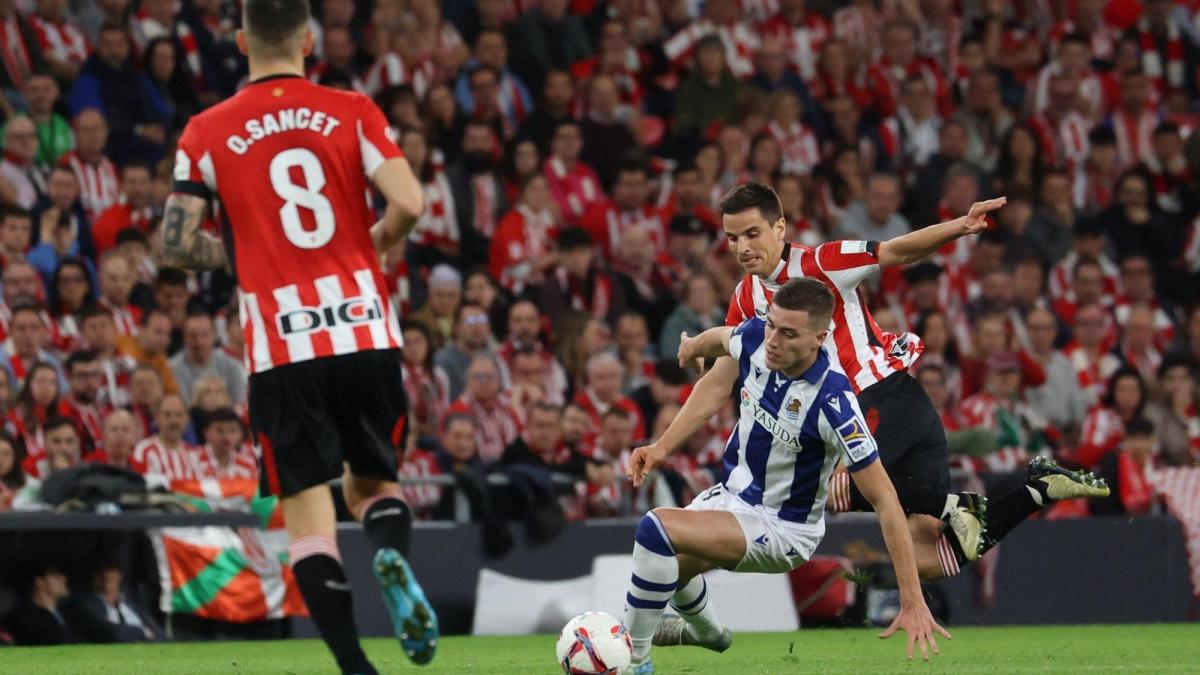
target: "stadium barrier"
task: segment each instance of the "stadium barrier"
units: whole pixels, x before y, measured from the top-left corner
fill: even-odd
[[[996,556],[995,599],[991,606],[979,606],[977,568],[969,568],[957,577],[927,586],[943,594],[951,625],[1105,623],[1186,621],[1195,616],[1184,535],[1178,521],[1166,515],[1137,518],[1102,518],[1026,522],[1005,540]],[[553,541],[538,546],[521,541],[501,559],[485,558],[478,524],[419,523],[414,531],[411,560],[448,633],[468,633],[472,629],[478,583],[483,569],[530,581],[563,581],[588,575],[597,556],[629,553],[636,523],[634,519],[573,522]],[[339,525],[339,543],[353,587],[357,624],[365,635],[388,636],[392,630],[370,574],[371,548],[357,523]],[[826,536],[817,554],[857,556],[866,551],[885,551],[875,517],[852,513],[830,519]],[[315,629],[305,620],[296,621],[297,635],[315,636]]]

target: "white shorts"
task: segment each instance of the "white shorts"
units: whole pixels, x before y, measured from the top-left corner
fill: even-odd
[[[747,503],[737,495],[726,490],[723,485],[719,484],[699,494],[685,509],[709,511],[718,510],[731,512],[739,522],[746,540],[746,554],[733,571],[739,572],[776,573],[787,572],[809,561],[823,537],[825,529],[823,520],[817,524],[797,523],[783,520],[763,509]]]

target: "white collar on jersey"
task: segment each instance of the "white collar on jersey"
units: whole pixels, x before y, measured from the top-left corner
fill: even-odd
[[[776,284],[782,283],[780,279],[785,273],[789,263],[791,244],[785,241],[779,262],[772,272],[769,278],[764,280]]]

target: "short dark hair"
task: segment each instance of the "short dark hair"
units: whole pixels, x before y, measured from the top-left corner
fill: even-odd
[[[165,286],[187,287],[187,273],[181,269],[170,267],[165,267],[159,270],[155,283],[155,289]]]
[[[475,418],[470,414],[463,412],[453,412],[447,414],[442,422],[441,429],[444,434],[453,422],[464,421],[470,424],[473,429],[478,427]]]
[[[601,419],[613,417],[628,421],[634,418],[628,410],[614,405],[609,407],[601,416]]]
[[[767,184],[751,182],[736,186],[728,191],[721,199],[719,205],[722,214],[730,215],[738,214],[756,208],[769,224],[773,224],[783,217],[783,209],[778,196],[774,189]]]
[[[307,25],[310,17],[310,8],[308,0],[246,0],[243,6],[243,26],[252,42],[277,53],[283,51],[288,41]]]
[[[41,311],[37,304],[27,302],[20,302],[11,309],[10,317],[14,317],[19,313],[32,313],[40,319],[41,317]]]
[[[215,423],[232,422],[242,426],[242,420],[232,408],[226,407],[222,407],[206,413],[204,417],[204,423],[203,428],[206,430]]]
[[[541,400],[532,404],[529,409],[530,417],[532,416],[532,413],[538,411],[552,413],[558,418],[562,415],[564,408],[561,406],[545,400]]]
[[[87,350],[80,350],[71,353],[66,360],[64,364],[65,371],[69,374],[73,372],[75,366],[82,363],[91,363],[97,361],[98,356],[95,351]]]
[[[834,306],[834,297],[824,283],[812,278],[803,277],[787,281],[775,294],[771,302],[782,309],[794,311],[804,311],[808,313],[810,322],[825,327],[831,322]]]
[[[162,316],[170,320],[170,316],[162,309],[155,306],[144,311],[138,325],[144,327],[148,326],[151,320],[156,316]]]
[[[18,218],[31,219],[31,213],[27,210],[18,205],[12,204],[5,204],[0,209],[0,223],[10,218]]]
[[[128,243],[139,243],[146,246],[148,243],[146,236],[139,230],[133,227],[129,227],[121,230],[117,233],[116,242],[118,246]]]
[[[79,431],[75,421],[62,415],[52,415],[43,423],[42,430],[43,434],[48,434],[62,427],[69,427],[75,432],[78,437]]]
[[[77,320],[81,326],[87,322],[87,320],[97,317],[106,317],[112,320],[112,316],[110,312],[96,303],[90,303],[79,309],[76,315]]]
[[[561,229],[558,236],[558,242],[559,249],[565,252],[582,248],[592,248],[594,244],[592,237],[587,230],[577,227]]]

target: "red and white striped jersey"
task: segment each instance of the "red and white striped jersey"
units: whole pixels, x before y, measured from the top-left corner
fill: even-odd
[[[1076,372],[1080,388],[1084,393],[1088,404],[1097,404],[1105,393],[1109,377],[1122,365],[1119,357],[1108,351],[1090,352],[1077,342],[1072,342],[1062,349],[1063,354],[1068,358]]]
[[[1155,344],[1160,349],[1167,349],[1172,343],[1176,335],[1175,325],[1170,315],[1156,300],[1152,299],[1145,304],[1154,312]],[[1123,329],[1128,321],[1131,312],[1138,303],[1131,302],[1128,298],[1119,297],[1113,307],[1113,315],[1118,326]]]
[[[637,209],[628,211],[621,210],[613,201],[609,200],[603,203],[594,205],[582,218],[581,226],[589,232],[594,242],[599,245],[606,259],[610,262],[614,261],[621,238],[628,232],[636,228],[645,229],[656,252],[665,251],[667,238],[668,220],[666,209],[660,207],[645,205]]]
[[[173,448],[164,444],[159,436],[155,435],[140,442],[135,446],[129,461],[132,469],[157,484],[168,485],[173,481],[184,480],[195,480],[197,476],[191,454],[193,450],[185,441]]]
[[[119,202],[121,193],[119,174],[114,163],[106,157],[101,157],[97,163],[93,164],[83,161],[77,151],[72,151],[60,158],[60,164],[67,166],[74,172],[80,184],[80,200],[89,221],[94,223],[105,210]]]
[[[676,33],[663,44],[664,53],[674,66],[681,66],[693,54],[695,45],[704,37],[714,34],[720,37],[725,47],[726,61],[733,75],[740,79],[750,78],[755,72],[753,56],[760,42],[758,33],[746,23],[737,22],[727,25],[719,25],[707,19],[702,19],[691,23]]]
[[[749,274],[737,285],[727,313],[726,325],[735,326],[754,316],[765,316],[774,293],[789,279],[805,277],[817,279],[831,290],[835,300],[834,313],[825,347],[837,359],[857,393],[896,372],[908,370],[925,348],[919,337],[909,333],[895,334],[882,331],[874,320],[858,287],[861,281],[878,269],[878,241],[831,241],[815,248],[786,243],[782,259],[768,279]]]
[[[98,302],[100,306],[109,311],[112,316],[118,335],[125,335],[136,336],[142,315],[142,309],[129,303],[122,307],[118,307],[106,297],[102,296]]]
[[[442,497],[443,486],[431,484],[404,484],[400,486],[401,496],[413,511],[418,519],[426,519],[433,508],[437,506]],[[406,478],[426,478],[442,475],[442,471],[434,453],[417,448],[405,457],[399,468],[399,476]]]
[[[1072,282],[1074,269],[1080,260],[1080,255],[1072,250],[1060,261],[1050,269],[1047,287],[1050,297],[1055,300],[1066,298],[1073,300]],[[1112,304],[1121,292],[1120,271],[1116,264],[1104,254],[1096,258],[1103,275],[1103,297],[1105,306]]]
[[[219,481],[232,480],[248,480],[257,481],[259,477],[259,468],[258,459],[253,446],[248,443],[243,443],[239,448],[235,449],[228,463],[223,466],[218,460],[210,445],[206,444],[192,449],[190,454],[197,478],[202,481],[209,480]]]
[[[491,464],[499,460],[506,446],[516,440],[521,432],[524,422],[520,414],[509,402],[506,394],[501,394],[499,399],[490,407],[486,407],[465,393],[448,408],[447,414],[460,413],[470,415],[475,423],[477,452],[480,459],[487,464]]]
[[[1124,436],[1124,424],[1116,411],[1110,407],[1096,406],[1088,414],[1083,421],[1075,460],[1086,468],[1094,467],[1104,455],[1117,449]]]
[[[812,173],[822,160],[818,139],[812,130],[798,122],[793,122],[786,127],[777,121],[773,121],[766,128],[766,132],[779,143],[782,155],[782,167],[785,172],[806,176]]]
[[[393,51],[379,57],[366,72],[363,82],[367,95],[376,95],[389,87],[397,85],[410,85],[421,100],[431,85],[435,83],[434,65],[432,61],[408,60]]]
[[[35,32],[40,46],[44,54],[60,61],[81,64],[87,59],[90,51],[90,45],[84,32],[79,25],[61,19],[56,21],[45,19],[37,15],[29,16],[29,21]]]
[[[808,80],[815,76],[818,57],[825,41],[830,37],[832,30],[830,23],[817,12],[810,11],[805,13],[800,26],[793,25],[781,15],[777,15],[765,21],[758,26],[758,31],[764,39],[772,38],[783,40],[790,58],[792,66],[803,79]]]
[[[1003,430],[1000,419],[1002,411],[1011,417],[1011,420],[1022,424],[1027,423],[1024,406],[1010,401],[1004,401],[985,390],[969,396],[959,406],[958,417],[963,427],[992,431],[999,439]],[[1018,444],[1011,444],[1001,447],[984,456],[972,457],[966,464],[977,473],[986,472],[1002,472],[1019,470],[1029,461],[1030,455],[1027,449]],[[1022,425],[1022,432],[1027,431]]]
[[[1120,109],[1113,112],[1108,121],[1116,138],[1117,159],[1122,171],[1153,157],[1152,138],[1154,130],[1161,120],[1154,110],[1148,108],[1136,117]]]
[[[254,81],[233,97],[192,118],[177,145],[174,191],[221,200],[224,238],[237,273],[247,369],[251,375],[281,365],[362,351],[400,347],[402,340],[368,231],[374,218],[364,197],[368,189],[367,178],[389,159],[402,157],[382,113],[366,95],[317,86],[299,76],[276,76]]]

